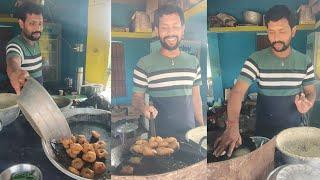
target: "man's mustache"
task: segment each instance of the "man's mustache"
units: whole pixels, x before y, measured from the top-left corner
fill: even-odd
[[[273,46],[277,43],[279,43],[283,45],[284,47],[285,45],[286,47],[285,42],[281,41],[274,41],[276,42],[272,42],[271,45]]]
[[[34,31],[36,32],[32,32],[31,35],[33,35],[37,33],[39,33],[41,36],[41,31]]]
[[[178,39],[178,36],[167,36],[163,38],[165,40],[169,38],[174,38]]]

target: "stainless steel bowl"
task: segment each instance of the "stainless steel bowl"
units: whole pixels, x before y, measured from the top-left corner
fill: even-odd
[[[81,94],[83,94],[87,96],[87,97],[91,97],[92,95],[101,93],[103,90],[103,86],[99,84],[88,84],[86,85],[82,85],[81,88]]]
[[[52,97],[54,101],[61,110],[68,109],[71,107],[72,103],[72,101],[70,99],[63,96],[53,95],[50,96]]]
[[[260,13],[253,11],[245,11],[243,14],[245,23],[257,25],[261,25],[262,23],[262,15]]]
[[[308,165],[309,164],[296,164],[292,165],[289,165],[279,170],[279,171],[276,176],[276,180],[319,180],[320,174],[320,173],[319,169]]]
[[[289,165],[283,165],[281,166],[280,166],[275,169],[271,172],[269,174],[267,178],[267,180],[276,180],[276,177],[280,170],[285,167]]]
[[[43,178],[42,174],[39,168],[31,164],[18,164],[13,166],[12,166],[3,171],[0,175],[0,179],[3,180],[11,180],[11,177],[16,174],[18,173],[29,172],[33,171],[33,175],[39,180],[42,180]]]
[[[0,131],[2,126],[5,126],[9,124],[15,120],[18,117],[20,110],[17,103],[17,96],[16,94],[6,93],[0,93]]]

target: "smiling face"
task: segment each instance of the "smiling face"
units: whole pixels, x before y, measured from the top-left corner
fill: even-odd
[[[158,34],[162,47],[162,48],[166,49],[170,51],[176,50],[179,46],[181,40],[184,34],[184,28],[185,28],[180,19],[179,15],[177,13],[174,13],[170,14],[166,14],[160,17],[159,20],[159,27],[154,28]]]
[[[285,18],[281,18],[280,20],[276,21],[270,21],[268,24],[267,31],[269,40],[274,51],[278,52],[282,52],[286,50],[290,47],[290,44],[292,39],[295,35],[296,31],[296,27],[291,28],[287,19]]]
[[[20,27],[22,30],[22,32],[26,38],[32,41],[36,41],[40,39],[42,31],[43,31],[43,18],[42,14],[27,14],[26,17],[25,21],[23,21],[20,19],[19,18],[19,23]]]

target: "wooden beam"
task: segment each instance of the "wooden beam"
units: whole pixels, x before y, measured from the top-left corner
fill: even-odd
[[[317,14],[320,12],[320,2],[319,1],[315,1],[317,2],[313,4],[311,8],[312,10],[312,14],[316,15]]]
[[[308,5],[308,6],[312,6],[319,1],[317,0],[309,0]]]
[[[11,23],[17,23],[18,22],[17,18],[5,17],[1,17],[0,20],[0,22]]]
[[[237,26],[235,27],[216,27],[210,28],[208,32],[220,33],[231,32],[266,32],[267,28],[264,26]],[[297,30],[313,30],[315,29],[315,25],[313,24],[309,24],[311,25],[299,25],[297,26]]]
[[[146,4],[147,2],[147,0],[112,0],[112,3],[116,3],[127,4]]]
[[[112,38],[143,38],[141,39],[148,38],[146,39],[152,38],[152,32],[112,32]]]

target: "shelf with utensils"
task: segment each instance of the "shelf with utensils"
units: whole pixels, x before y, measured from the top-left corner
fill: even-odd
[[[153,33],[151,32],[122,32],[112,31],[112,38],[135,38],[150,39],[154,37]],[[185,19],[188,19],[197,14],[202,12],[206,10],[207,6],[207,0],[203,0],[184,12],[185,16]]]
[[[152,32],[112,32],[112,38],[152,38]]]

